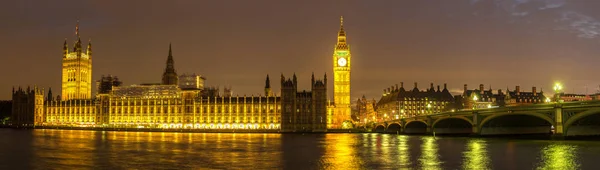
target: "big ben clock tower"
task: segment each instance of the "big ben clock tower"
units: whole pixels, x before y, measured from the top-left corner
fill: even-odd
[[[351,120],[350,96],[350,92],[351,64],[351,57],[350,48],[347,42],[346,38],[346,34],[343,27],[343,16],[340,19],[340,29],[338,34],[337,43],[334,49],[333,60],[334,84],[334,105],[332,119],[330,128],[345,128],[343,122],[347,120]]]

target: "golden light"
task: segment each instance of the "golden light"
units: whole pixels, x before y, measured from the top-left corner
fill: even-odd
[[[562,90],[563,86],[558,82],[556,83],[555,84],[553,88],[556,92],[560,92],[558,91]]]
[[[578,149],[576,145],[560,144],[552,144],[542,149],[541,161],[539,167],[536,169],[578,169],[580,165],[577,159],[577,155],[576,154]]]
[[[547,97],[545,100],[545,102],[549,103],[550,101],[551,103],[551,99]]]
[[[475,94],[473,97],[474,102],[475,101],[479,100],[478,99],[478,98]]]

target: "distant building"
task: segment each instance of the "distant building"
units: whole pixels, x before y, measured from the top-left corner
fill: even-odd
[[[281,130],[285,132],[300,131],[325,131],[327,128],[327,82],[326,77],[322,80],[315,80],[314,74],[311,79],[311,91],[298,91],[297,86],[298,85],[296,75],[294,74],[292,79],[286,79],[282,74],[281,79],[281,104],[282,108],[281,117]]]
[[[178,77],[175,69],[173,56],[172,55],[172,51],[171,44],[169,44],[169,52],[165,70],[162,76],[162,84],[165,85],[178,85]]]
[[[375,99],[369,100],[363,95],[362,98],[358,99],[356,104],[357,116],[356,116],[359,120],[360,123],[364,124],[372,121],[376,114],[375,110],[377,101]]]
[[[398,119],[403,117],[407,117],[437,113],[453,110],[454,103],[454,99],[448,90],[445,83],[443,90],[440,90],[440,86],[437,86],[437,91],[434,87],[432,83],[430,88],[423,91],[419,90],[416,82],[413,90],[405,90],[402,82],[399,89],[397,85],[384,89],[384,92],[377,104],[377,111],[376,121],[380,121],[392,119]]]
[[[536,88],[537,87],[532,87],[532,91],[531,92],[527,92],[521,91],[520,86],[516,86],[514,91],[509,91],[507,88],[507,93],[505,94],[504,101],[506,106],[514,106],[518,105],[535,104],[542,103],[546,102],[546,98],[543,93],[543,91],[538,92]]]
[[[560,100],[564,102],[585,101],[590,101],[596,99],[597,101],[597,95],[578,94],[561,93],[558,95],[560,96]]]
[[[184,74],[179,76],[179,87],[182,89],[194,89],[203,90],[205,85],[204,84],[205,78],[199,75],[193,74]]]
[[[0,103],[0,124],[3,123],[3,119],[9,117],[11,117],[12,109],[12,100],[1,100]]]
[[[110,75],[106,76],[102,75],[101,79],[96,81],[96,86],[98,95],[99,94],[106,94],[110,93],[111,90],[112,92],[113,87],[118,87],[122,85],[122,83],[118,78],[118,77]]]
[[[485,91],[483,84],[480,84],[479,89],[469,90],[468,91],[467,86],[465,83],[464,87],[464,91],[462,95],[457,97],[462,105],[458,106],[457,109],[481,109],[497,107],[501,107],[521,105],[532,104],[544,103],[546,101],[546,97],[544,96],[542,91],[538,92],[536,87],[532,87],[532,92],[527,92],[521,91],[520,86],[516,86],[514,91],[510,91],[509,89],[505,92],[499,89],[495,95],[491,88]]]
[[[87,95],[87,91],[91,91],[87,86],[91,86],[91,81],[84,79],[80,79],[79,75],[71,76],[72,68],[89,68],[86,73],[91,73],[91,62],[84,67],[76,66],[71,66],[63,73],[67,73],[67,89],[82,87],[76,90],[63,92],[67,96],[61,99],[54,100],[50,89],[46,97],[44,89],[32,88],[13,90],[12,97],[11,117],[13,126],[61,126],[94,127],[153,128],[197,129],[231,130],[238,129],[255,130],[264,129],[288,131],[325,131],[327,126],[327,101],[326,80],[315,80],[313,75],[311,83],[311,91],[298,91],[296,77],[290,80],[285,81],[283,75],[281,83],[281,97],[273,95],[271,91],[270,81],[267,76],[264,96],[233,96],[231,87],[224,87],[223,95],[219,94],[219,88],[205,88],[202,77],[184,75],[180,81],[175,71],[171,47],[161,84],[145,84],[125,86],[115,77],[111,76],[101,78],[97,83],[98,93],[94,99]],[[76,59],[80,61],[80,53],[80,49],[76,49]],[[78,85],[71,87],[74,82],[84,84],[86,88]]]
[[[91,42],[92,41],[88,42],[87,50],[84,52],[82,48],[82,44],[79,33],[79,23],[77,23],[76,30],[77,40],[72,51],[68,49],[66,38],[63,46],[62,69],[62,100],[81,99],[85,100],[93,98],[91,93],[92,87],[92,46]]]
[[[490,108],[493,106],[498,106],[497,101],[498,95],[494,94],[491,88],[491,86],[489,90],[484,90],[484,85],[482,84],[479,85],[479,89],[469,90],[467,86],[467,84],[465,84],[463,93],[461,97],[462,101],[462,108],[465,109],[477,109]]]
[[[45,122],[44,111],[44,100],[43,89],[39,89],[35,86],[32,90],[29,86],[27,89],[23,89],[20,87],[15,91],[13,88],[12,97],[12,112],[11,119],[12,125],[18,126],[29,126],[40,125]]]

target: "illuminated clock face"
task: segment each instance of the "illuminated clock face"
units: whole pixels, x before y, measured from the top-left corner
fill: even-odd
[[[338,65],[341,66],[346,66],[347,62],[345,58],[339,58],[338,61]]]

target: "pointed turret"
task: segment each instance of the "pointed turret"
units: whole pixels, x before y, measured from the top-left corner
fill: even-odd
[[[178,79],[177,74],[174,67],[174,62],[172,54],[172,48],[170,43],[169,45],[169,52],[168,59],[167,59],[165,71],[164,71],[162,79],[162,84],[167,85],[177,85],[178,83]]]
[[[89,58],[90,57],[91,59],[92,53],[92,46],[91,39],[89,39],[88,44],[86,51],[86,52]]]
[[[338,34],[339,37],[345,37],[346,35],[345,36],[345,31],[343,25],[343,16],[341,16],[340,19],[340,30]]]
[[[297,78],[295,73],[294,72],[292,81],[294,85],[294,87],[297,87]]]
[[[76,32],[77,40],[74,45],[74,49],[73,51],[77,53],[78,56],[82,56],[80,55],[82,51],[81,42],[79,31],[79,20],[77,20],[76,28]]]
[[[325,72],[324,77],[324,83],[326,87],[327,84],[327,76]]]
[[[266,78],[265,85],[265,96],[270,97],[272,96],[272,91],[271,89],[269,76],[268,73]]]
[[[49,88],[48,95],[47,94],[47,99],[45,100],[49,101],[53,101],[53,96],[51,88]]]
[[[338,33],[338,40],[336,46],[336,50],[348,50],[348,46],[346,42],[346,33],[343,26],[343,16],[341,16],[340,19],[340,29]]]
[[[265,88],[271,88],[270,85],[270,81],[268,73],[266,79],[265,84]]]
[[[66,58],[68,54],[69,51],[68,48],[67,40],[66,37],[63,45],[63,58]]]

